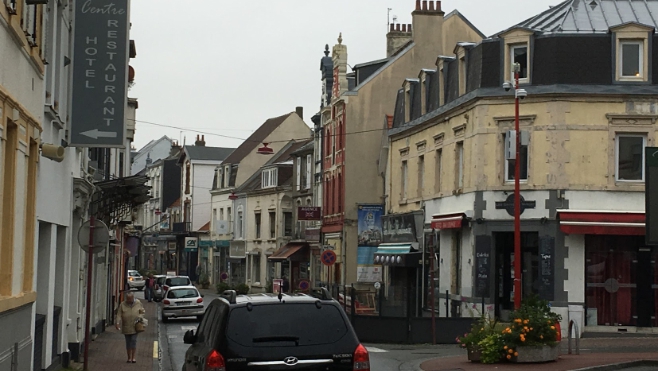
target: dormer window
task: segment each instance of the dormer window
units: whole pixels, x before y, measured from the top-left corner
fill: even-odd
[[[278,169],[277,168],[273,168],[271,169],[267,169],[262,171],[262,187],[263,189],[268,188],[272,188],[277,186],[278,173]]]
[[[643,41],[639,40],[635,40],[633,41],[622,41],[620,44],[621,48],[620,53],[620,76],[623,78],[642,78],[643,64]]]
[[[654,32],[653,28],[639,23],[629,23],[610,28],[614,36],[615,68],[616,81],[625,82],[648,82],[651,64],[652,64],[649,46],[649,42]]]
[[[510,58],[513,64],[518,63],[520,66],[519,79],[527,81],[528,77],[528,49],[527,44],[518,44],[510,46]]]

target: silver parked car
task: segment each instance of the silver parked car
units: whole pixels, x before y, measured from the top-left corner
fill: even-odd
[[[166,322],[171,318],[196,316],[200,320],[202,319],[205,312],[203,297],[194,286],[175,286],[168,289],[162,303],[162,321]]]
[[[165,275],[156,275],[153,277],[155,281],[154,292],[154,301],[159,302],[163,299],[164,295],[164,287],[165,279],[168,277]]]

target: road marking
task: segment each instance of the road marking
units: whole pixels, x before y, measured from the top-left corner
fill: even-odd
[[[371,353],[380,353],[389,352],[386,350],[374,347],[366,347],[366,350]]]
[[[159,358],[158,343],[158,341],[154,341],[153,350],[153,358]]]
[[[195,326],[181,326],[181,330],[185,331],[190,330],[196,330],[197,327]]]

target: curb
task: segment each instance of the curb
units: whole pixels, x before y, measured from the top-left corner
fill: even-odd
[[[161,335],[160,323],[159,316],[160,308],[159,304],[156,308],[156,314],[155,319],[157,322],[157,339],[154,345],[153,365],[152,370],[155,371],[162,371],[162,365],[161,358],[162,358]]]
[[[576,369],[572,371],[607,371],[622,370],[628,368],[634,367],[649,366],[658,366],[658,360],[637,360],[635,361],[623,362],[612,364],[588,367]]]

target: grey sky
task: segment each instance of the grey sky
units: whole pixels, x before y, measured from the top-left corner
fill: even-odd
[[[174,139],[185,136],[187,145],[193,143],[196,134],[204,134],[208,146],[238,147],[242,140],[224,138],[210,133],[245,139],[268,118],[294,111],[296,106],[304,106],[305,121],[311,125],[310,117],[319,110],[321,88],[319,67],[325,44],[334,45],[340,32],[348,49],[348,64],[352,65],[386,57],[387,8],[391,8],[391,18],[396,14],[398,23],[411,23],[411,14],[415,5],[415,0],[335,0],[323,2],[315,0],[190,0],[186,1],[158,0],[133,0],[131,12],[131,37],[137,44],[137,57],[130,63],[136,69],[135,85],[128,94],[139,99],[138,120],[185,128],[185,131],[138,122],[134,146],[139,149],[149,141],[167,135]],[[446,14],[456,8],[487,36],[502,30],[558,4],[561,0],[443,0],[442,7]]]

